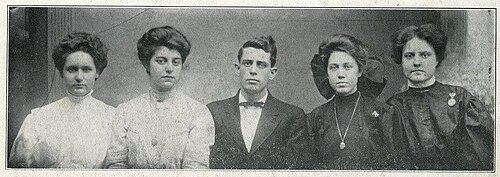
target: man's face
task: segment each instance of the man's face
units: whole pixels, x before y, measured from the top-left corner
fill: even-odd
[[[238,75],[240,79],[241,88],[248,94],[257,94],[263,92],[267,87],[268,82],[273,79],[277,72],[277,67],[271,67],[271,63],[270,59],[271,55],[270,53],[266,53],[264,50],[251,47],[246,47],[248,48],[243,48],[241,58],[239,63],[236,67]]]
[[[416,84],[422,83],[431,79],[434,75],[435,70],[438,63],[436,57],[434,49],[424,40],[415,37],[406,43],[403,49],[402,63],[404,75],[406,76],[411,83]]]

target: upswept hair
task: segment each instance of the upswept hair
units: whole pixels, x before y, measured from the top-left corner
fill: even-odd
[[[69,55],[75,52],[80,51],[84,52],[90,55],[92,58],[98,74],[101,74],[107,65],[107,55],[108,49],[105,45],[97,36],[84,32],[72,32],[66,36],[54,47],[53,51],[52,56],[55,66],[62,76],[63,71],[66,60]]]
[[[328,61],[332,52],[337,51],[346,53],[354,58],[357,64],[360,71],[365,64],[367,59],[369,56],[369,52],[367,47],[359,40],[349,35],[343,34],[335,34],[328,39],[324,41],[320,44],[318,54],[322,58],[324,67],[326,68],[328,64]]]
[[[392,38],[392,57],[397,64],[401,64],[402,60],[402,55],[404,47],[408,41],[416,37],[420,39],[424,40],[431,46],[432,46],[436,54],[436,59],[439,66],[442,61],[446,58],[446,53],[447,37],[445,33],[436,26],[432,24],[425,24],[420,26],[410,26],[400,30],[395,33]]]
[[[331,86],[328,73],[328,61],[331,55],[334,51],[345,52],[355,60],[360,72],[362,72],[361,77],[358,78],[357,88],[362,93],[368,96],[377,97],[383,90],[386,84],[386,79],[383,78],[384,69],[383,68],[383,64],[380,58],[372,54],[367,46],[357,39],[351,36],[343,34],[336,34],[321,43],[317,54],[315,54],[310,64],[313,75],[314,82],[318,90],[323,97],[327,99],[331,98],[336,94],[334,89]],[[378,81],[381,77],[382,82]]]
[[[180,54],[182,59],[182,63],[185,63],[185,61],[190,52],[191,46],[189,41],[181,32],[174,28],[170,26],[163,26],[161,27],[156,27],[149,30],[138,40],[137,47],[138,53],[138,57],[144,67],[145,67],[148,74],[150,73],[150,59],[155,53],[158,48],[162,46],[166,47],[172,50],[177,50]]]

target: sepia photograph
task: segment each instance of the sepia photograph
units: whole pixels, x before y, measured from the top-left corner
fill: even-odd
[[[106,173],[119,172],[192,171],[199,175],[229,172],[250,173],[278,173],[297,172],[296,176],[337,175],[347,172],[386,175],[429,173],[496,175],[496,99],[497,7],[465,8],[315,7],[187,6],[7,5],[6,72],[5,171],[81,171]]]

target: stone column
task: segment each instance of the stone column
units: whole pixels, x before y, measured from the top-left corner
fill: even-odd
[[[48,44],[47,42],[48,50],[48,81],[47,79],[48,84],[49,94],[46,103],[47,104],[57,100],[65,96],[66,95],[65,90],[62,79],[60,76],[59,72],[55,67],[52,57],[52,51],[62,38],[70,33],[73,29],[73,10],[68,8],[49,8],[47,12],[48,16],[47,32]]]

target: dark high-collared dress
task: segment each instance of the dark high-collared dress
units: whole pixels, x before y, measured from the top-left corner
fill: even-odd
[[[314,152],[316,161],[313,165],[315,169],[348,170],[389,169],[398,168],[394,166],[394,159],[389,148],[391,142],[385,137],[390,137],[385,133],[390,131],[390,127],[393,112],[391,107],[384,103],[375,100],[375,98],[364,95],[359,91],[346,97],[336,96],[328,102],[314,109],[308,116],[309,134],[313,141]],[[359,94],[361,94],[357,107],[344,140],[345,146],[344,150],[340,148],[341,139],[339,133],[336,122],[339,121],[339,126],[342,135],[344,135]]]
[[[416,169],[469,170],[493,170],[493,132],[494,122],[483,103],[463,88],[436,82],[429,87],[417,89],[412,88],[389,99],[388,103],[394,106],[396,113],[400,115],[398,119],[394,119],[394,127],[393,131],[395,147],[399,149],[411,159],[412,166]]]

